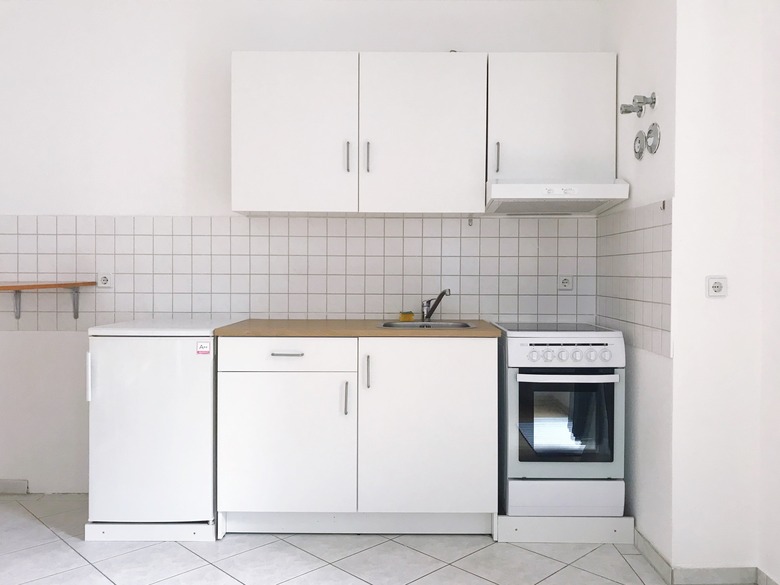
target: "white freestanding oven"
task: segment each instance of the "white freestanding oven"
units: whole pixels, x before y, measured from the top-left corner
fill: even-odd
[[[500,492],[499,511],[508,516],[622,516],[624,511],[625,379],[625,352],[622,333],[587,324],[498,323],[503,332],[499,343],[500,381]]]

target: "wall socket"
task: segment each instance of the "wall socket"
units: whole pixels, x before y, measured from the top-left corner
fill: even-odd
[[[706,293],[708,297],[726,297],[728,292],[728,286],[727,277],[723,276],[706,276]]]
[[[574,286],[574,280],[573,276],[567,275],[558,275],[558,290],[573,290]]]
[[[97,288],[113,288],[113,274],[109,273],[101,273],[97,275]]]

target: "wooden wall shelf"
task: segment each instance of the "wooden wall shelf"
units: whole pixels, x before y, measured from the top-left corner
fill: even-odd
[[[95,286],[97,281],[65,281],[61,282],[0,282],[0,291],[13,291],[14,295],[14,314],[17,321],[21,316],[21,292],[24,290],[49,289],[56,288],[66,288],[71,290],[74,319],[78,319],[79,313],[79,292],[81,287],[88,286]]]

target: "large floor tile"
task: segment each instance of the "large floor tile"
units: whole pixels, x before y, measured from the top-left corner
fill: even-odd
[[[455,566],[500,585],[533,585],[562,568],[564,564],[554,560],[506,543],[497,543],[485,548],[454,563]]]
[[[44,494],[0,494],[0,502],[7,501],[31,501],[40,499]]]
[[[64,543],[58,539],[55,542],[21,550],[0,556],[0,585],[16,585],[70,570],[87,564],[85,560]]]
[[[267,544],[278,541],[277,537],[269,534],[228,534],[222,539],[212,542],[181,542],[180,544],[206,560],[213,563]]]
[[[47,516],[78,509],[86,509],[88,505],[88,500],[86,494],[54,494],[50,495],[45,495],[36,500],[26,501],[21,503],[33,514],[39,518],[43,518]]]
[[[161,543],[155,542],[131,541],[106,542],[102,541],[95,541],[85,542],[83,536],[75,537],[67,537],[63,536],[64,541],[92,564],[131,552],[146,548]]]
[[[173,542],[167,542],[151,546],[102,561],[94,565],[117,585],[147,585],[191,570],[206,564],[202,559],[178,544]]]
[[[48,543],[54,542],[59,540],[55,534],[17,502],[0,502],[0,555]]]
[[[284,585],[365,585],[365,582],[331,565],[328,565],[293,579],[284,583]]]
[[[662,578],[642,555],[631,555],[625,557],[626,560],[637,574],[645,585],[666,585]]]
[[[641,554],[637,548],[632,544],[616,544],[615,546],[619,552],[623,555],[637,555]]]
[[[387,539],[379,535],[333,534],[299,534],[288,537],[286,541],[295,546],[302,549],[311,554],[331,563],[388,541]]]
[[[477,576],[452,566],[446,566],[414,582],[413,585],[492,585],[491,583]]]
[[[513,543],[514,545],[551,558],[569,564],[590,553],[600,546],[599,544],[552,543]]]
[[[571,566],[569,566],[540,582],[539,585],[616,585],[613,581]]]
[[[82,508],[76,509],[44,517],[40,519],[44,524],[59,536],[64,538],[69,537],[83,537],[85,530],[84,526],[87,520],[88,514],[86,507]]]
[[[403,544],[447,563],[451,563],[477,551],[493,544],[493,540],[490,536],[478,535],[406,535],[396,538],[395,542]]]
[[[240,582],[236,580],[217,568],[211,565],[202,567],[159,582],[155,585],[240,585]]]
[[[86,566],[60,573],[38,580],[31,582],[31,585],[112,585],[111,581],[90,564]]]
[[[280,541],[262,546],[215,563],[216,566],[247,585],[274,585],[312,571],[324,565],[323,561],[281,540]]]
[[[600,546],[595,550],[572,564],[574,566],[625,585],[641,585],[641,581],[628,563],[612,544],[605,544]]]
[[[444,563],[433,558],[392,541],[385,543],[356,554],[335,563],[336,566],[374,585],[403,585],[421,577],[442,567]]]

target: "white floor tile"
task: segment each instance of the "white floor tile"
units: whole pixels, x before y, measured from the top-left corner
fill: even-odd
[[[616,585],[613,581],[571,566],[568,566],[550,577],[542,581],[538,585]]]
[[[289,537],[286,541],[295,546],[313,555],[331,563],[388,541],[380,535],[331,534],[300,534]]]
[[[293,579],[284,583],[284,585],[365,585],[365,582],[331,565],[328,565]]]
[[[222,539],[212,542],[181,542],[181,544],[199,556],[212,563],[253,549],[262,546],[279,541],[276,537],[270,534],[228,534]]]
[[[631,555],[626,557],[626,560],[637,574],[645,585],[666,585],[662,578],[642,555]]]
[[[477,576],[452,566],[447,566],[414,582],[414,585],[492,585],[491,583]]]
[[[398,537],[395,541],[436,558],[447,563],[451,563],[477,551],[493,544],[493,540],[490,536],[478,535],[406,535]]]
[[[141,542],[137,541],[127,542],[109,542],[95,541],[85,542],[83,536],[75,537],[63,537],[64,541],[91,563],[96,563],[131,552],[146,548],[161,543],[155,542]]]
[[[64,543],[58,539],[55,542],[21,550],[0,556],[0,585],[16,585],[70,570],[87,564],[85,560]]]
[[[641,581],[628,563],[612,544],[603,544],[594,551],[575,562],[573,566],[580,568],[625,585],[641,585]]]
[[[641,554],[637,548],[632,544],[615,544],[617,550],[623,555],[637,555]]]
[[[40,499],[44,494],[0,494],[0,502],[9,501],[32,501]]]
[[[593,551],[601,545],[597,544],[552,543],[513,543],[514,545],[568,564],[573,562]]]
[[[0,502],[0,555],[52,542],[58,541],[57,536],[17,502]]]
[[[83,537],[85,529],[84,528],[88,515],[86,507],[67,511],[41,518],[41,521],[49,528],[59,536],[64,538],[71,537]]]
[[[159,582],[155,585],[240,585],[240,583],[222,571],[213,566],[209,565],[176,576]]]
[[[323,561],[283,541],[278,541],[231,557],[214,564],[219,568],[247,585],[275,585],[283,581],[296,577],[325,565]]]
[[[191,570],[206,565],[205,561],[177,543],[167,542],[151,546],[96,563],[96,567],[118,585],[147,585]]]
[[[374,585],[400,585],[408,583],[444,566],[442,562],[397,543],[390,541],[339,561],[334,565]]]
[[[454,563],[455,566],[501,585],[532,585],[547,577],[565,566],[564,564],[554,560],[506,543],[496,543]]]
[[[54,494],[50,495],[45,495],[38,499],[29,501],[24,501],[23,504],[31,513],[40,518],[73,510],[82,509],[86,509],[88,505],[88,500],[86,494]]]
[[[107,578],[91,565],[86,566],[71,570],[38,580],[31,582],[31,585],[112,585],[110,580]]]

